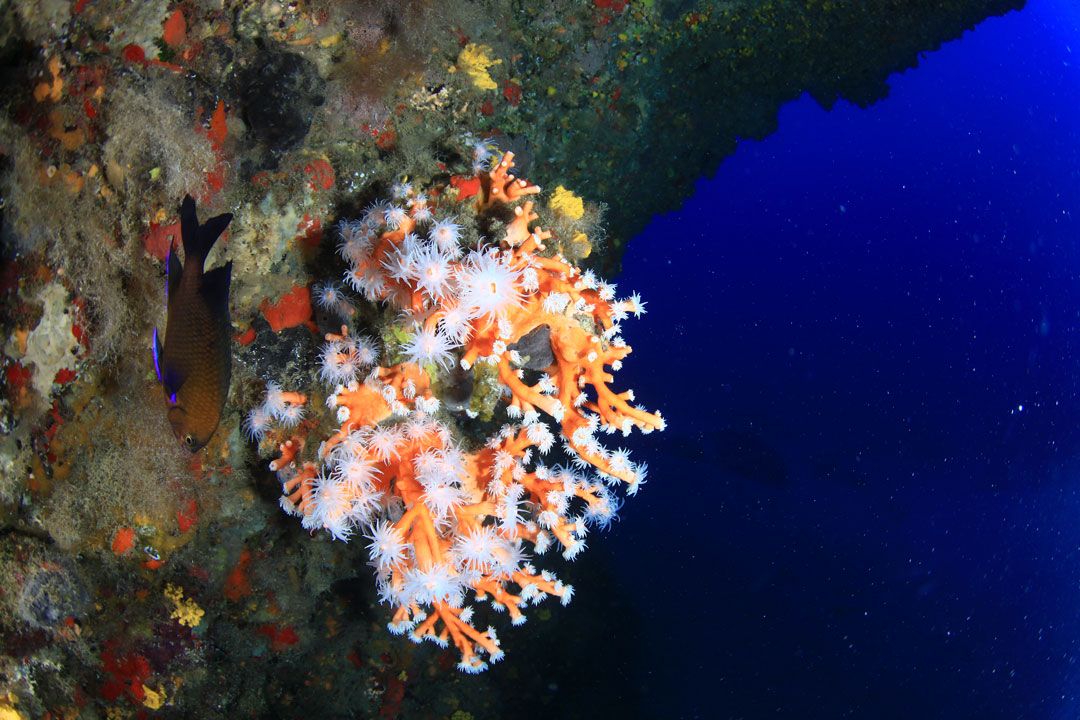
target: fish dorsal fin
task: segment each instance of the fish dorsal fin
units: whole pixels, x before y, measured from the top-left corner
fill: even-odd
[[[212,269],[204,274],[200,286],[200,293],[209,307],[220,313],[223,317],[228,318],[229,296],[232,263],[231,261],[222,266]]]
[[[198,222],[195,203],[191,196],[187,194],[182,202],[180,211],[181,229],[182,239],[185,251],[185,262],[190,263],[193,259],[200,269],[217,239],[230,223],[233,216],[230,212],[213,217],[201,225]]]
[[[166,301],[175,294],[177,288],[180,282],[183,268],[174,247],[170,246],[166,266],[167,278],[166,293]]]

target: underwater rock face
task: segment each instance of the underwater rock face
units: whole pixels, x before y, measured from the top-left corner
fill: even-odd
[[[90,597],[87,589],[75,566],[69,559],[37,539],[12,533],[0,542],[0,586],[4,587],[0,599],[0,640],[7,633],[22,633],[40,631],[57,631],[67,622],[81,617],[86,612]]]
[[[35,568],[21,587],[16,605],[19,617],[32,626],[42,628],[55,627],[66,618],[76,616],[82,613],[88,601],[87,592],[77,577],[62,565],[53,563]]]
[[[598,14],[598,20],[618,27],[621,41],[605,44],[570,33],[538,42],[542,63],[518,62],[523,98],[534,97],[560,86],[564,77],[583,76],[591,81],[590,95],[569,89],[555,94],[560,111],[531,113],[526,129],[519,114],[497,103],[489,126],[515,136],[527,131],[532,146],[541,149],[530,176],[543,187],[561,184],[609,205],[605,220],[613,244],[589,263],[610,275],[617,268],[622,243],[638,234],[655,214],[671,211],[692,193],[695,180],[713,174],[721,161],[734,152],[739,139],[761,139],[775,131],[780,107],[806,93],[827,108],[844,99],[863,108],[888,96],[888,75],[918,66],[920,54],[958,37],[985,18],[1023,8],[1026,0],[918,0],[838,3],[785,0],[751,0],[693,3],[674,0],[652,4],[653,12],[644,12],[634,3],[624,13]],[[530,45],[532,15],[515,13],[510,37],[524,45]]]
[[[315,350],[316,346],[309,331],[302,327],[287,328],[277,333],[272,332],[265,322],[259,320],[254,323],[255,335],[253,341],[248,345],[236,349],[234,355],[251,373],[260,378],[273,379],[286,385],[295,385],[308,373],[307,360]]]
[[[509,346],[509,350],[516,351],[524,361],[518,365],[527,370],[543,370],[550,366],[555,360],[550,341],[550,328],[546,325],[541,325],[529,333],[516,343]]]
[[[275,156],[297,146],[306,136],[311,126],[313,113],[324,101],[324,83],[313,63],[300,55],[261,47],[249,60],[247,67],[238,74],[237,80],[242,116],[255,140]]]

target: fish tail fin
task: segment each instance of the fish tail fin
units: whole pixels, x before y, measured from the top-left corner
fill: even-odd
[[[185,253],[185,267],[191,259],[196,259],[196,267],[201,268],[205,260],[217,239],[229,224],[233,216],[230,212],[213,217],[200,225],[197,218],[195,202],[188,194],[182,202],[180,211],[181,227],[181,232]]]

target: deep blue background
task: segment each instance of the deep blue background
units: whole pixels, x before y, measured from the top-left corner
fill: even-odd
[[[613,672],[641,691],[640,717],[1080,718],[1080,235],[1080,5],[1060,0],[1032,0],[1024,11],[988,21],[890,81],[890,98],[864,111],[842,103],[828,113],[805,97],[782,110],[778,132],[762,142],[745,142],[678,212],[659,218],[629,246],[619,291],[641,291],[650,314],[624,326],[633,351],[619,377],[645,405],[664,409],[669,430],[632,441],[637,458],[650,461],[651,482],[625,506],[621,523],[593,545],[619,569],[613,584],[598,588],[579,578],[579,593],[615,593],[632,608],[633,621],[602,620],[599,635],[626,632],[635,654],[596,652],[597,673]]]

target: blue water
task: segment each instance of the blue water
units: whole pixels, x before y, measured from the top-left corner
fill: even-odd
[[[633,688],[643,703],[621,716],[727,718],[1080,718],[1080,59],[1080,8],[1063,0],[1032,0],[1024,11],[989,20],[890,80],[890,98],[864,111],[842,103],[828,113],[806,97],[782,109],[778,132],[762,142],[745,142],[678,212],[659,218],[629,246],[619,289],[641,291],[650,314],[624,328],[634,351],[620,376],[646,406],[664,409],[669,430],[633,441],[638,459],[649,458],[652,479],[594,551],[618,568],[616,579],[600,588],[580,577],[579,591],[618,596],[631,613],[596,619],[598,639],[624,634],[615,653],[604,642],[578,661]]]

